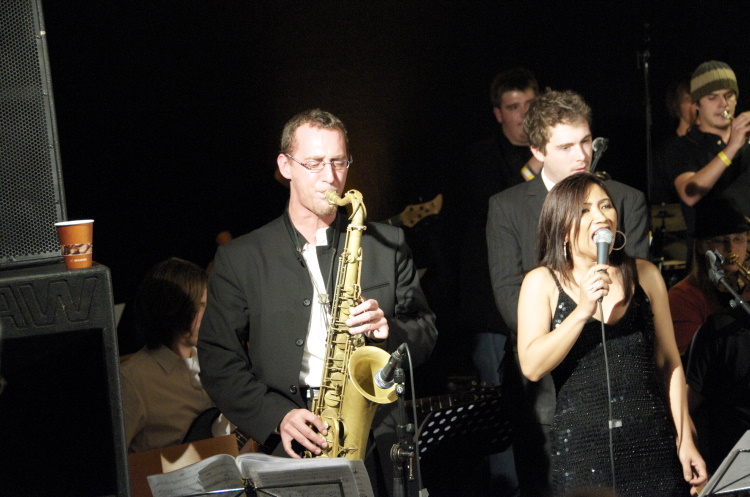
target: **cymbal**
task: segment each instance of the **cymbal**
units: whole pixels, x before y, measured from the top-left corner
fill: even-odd
[[[686,230],[686,225],[681,208],[681,204],[677,203],[666,204],[666,203],[665,203],[650,206],[650,211],[651,225],[653,230],[664,228],[668,232],[678,232]]]

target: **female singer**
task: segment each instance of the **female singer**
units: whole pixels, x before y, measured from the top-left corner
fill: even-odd
[[[687,408],[685,379],[672,328],[665,284],[657,268],[647,261],[633,259],[624,253],[625,235],[617,232],[617,215],[605,183],[594,175],[580,172],[558,183],[547,196],[541,213],[537,254],[540,266],[526,274],[519,297],[518,352],[522,373],[534,382],[551,372],[557,389],[556,411],[551,433],[553,487],[557,496],[576,488],[613,488],[620,497],[646,495],[683,496],[706,480],[705,465],[693,442]],[[616,234],[609,264],[598,264],[594,233],[603,227]]]

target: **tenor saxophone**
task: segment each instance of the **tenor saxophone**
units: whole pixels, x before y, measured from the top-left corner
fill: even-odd
[[[360,281],[362,258],[361,239],[365,226],[366,211],[360,191],[350,190],[341,198],[332,190],[325,193],[329,203],[341,206],[351,204],[352,212],[347,230],[345,246],[339,258],[339,264],[327,337],[323,371],[319,395],[312,400],[311,411],[319,416],[328,428],[326,438],[328,445],[318,457],[344,457],[351,460],[364,459],[370,427],[378,404],[387,404],[396,400],[395,387],[381,389],[374,384],[374,376],[389,360],[389,354],[382,349],[365,345],[363,334],[351,335],[345,323],[350,314],[350,309],[362,302]],[[314,457],[311,452],[305,451],[305,457]]]

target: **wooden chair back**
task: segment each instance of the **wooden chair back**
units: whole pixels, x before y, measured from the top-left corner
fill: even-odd
[[[238,454],[238,443],[235,434],[230,434],[224,436],[206,439],[194,442],[141,452],[128,454],[128,463],[131,492],[132,497],[153,497],[147,479],[149,475],[165,473],[176,470],[217,454],[229,454],[236,458]]]

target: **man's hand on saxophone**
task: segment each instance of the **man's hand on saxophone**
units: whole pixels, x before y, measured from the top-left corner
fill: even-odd
[[[327,443],[324,437],[327,433],[327,427],[320,417],[306,409],[295,409],[288,412],[279,425],[279,432],[285,452],[292,458],[300,458],[299,454],[292,447],[293,441],[297,441],[302,447],[316,455],[321,454],[321,448],[327,448]],[[384,340],[388,337],[389,331],[388,323],[383,311],[376,300],[368,299],[351,309],[349,318],[346,322],[351,334],[364,334],[368,338],[374,340]]]
[[[320,417],[308,410],[299,408],[289,411],[282,420],[279,426],[279,431],[284,449],[289,456],[293,458],[301,458],[294,450],[291,442],[296,441],[306,449],[317,455],[321,453],[321,448],[327,448],[327,443],[323,435],[327,435],[327,427]],[[317,433],[312,427],[316,427]]]
[[[383,311],[379,306],[377,301],[373,299],[369,299],[351,309],[349,318],[345,323],[349,328],[351,334],[357,334],[364,333],[367,338],[374,340],[385,340],[389,334],[389,328],[388,323]]]

